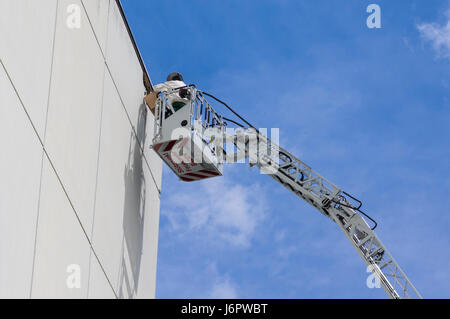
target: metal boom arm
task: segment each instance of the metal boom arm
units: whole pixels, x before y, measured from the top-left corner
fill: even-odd
[[[233,140],[237,148],[245,152],[251,163],[256,163],[259,169],[279,183],[314,207],[337,224],[363,260],[379,281],[389,297],[394,299],[407,298],[422,298],[414,286],[365,220],[358,212],[362,203],[346,193],[317,173],[306,164],[287,151],[274,144],[265,136],[253,129],[248,129],[233,136],[228,136],[228,140]],[[250,147],[252,138],[257,141],[257,147]],[[356,201],[359,205],[352,205]]]

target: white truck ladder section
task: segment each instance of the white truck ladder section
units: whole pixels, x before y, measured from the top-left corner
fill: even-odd
[[[361,211],[361,202],[334,185],[289,152],[281,148],[254,128],[245,128],[238,123],[220,116],[205,99],[203,94],[193,86],[187,86],[181,94],[178,89],[161,93],[155,105],[155,118],[153,148],[181,180],[193,181],[222,175],[223,162],[235,162],[247,158],[251,166],[256,166],[263,172],[314,207],[337,224],[389,296],[394,299],[407,298],[422,298],[416,289],[372,229],[361,215],[365,216],[375,223],[372,219]],[[176,112],[170,104],[172,94],[185,97],[187,105]],[[232,134],[227,134],[227,120],[241,127]],[[227,155],[227,142],[233,144],[238,153]],[[178,161],[173,159],[178,156]]]

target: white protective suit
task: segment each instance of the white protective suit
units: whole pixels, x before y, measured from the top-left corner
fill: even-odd
[[[166,92],[171,89],[175,89],[177,88],[184,87],[187,85],[182,81],[175,80],[173,81],[167,81],[164,83],[159,84],[155,86],[154,87],[154,91],[159,93],[160,92]],[[173,106],[173,103],[178,102],[185,103],[183,104],[188,104],[189,100],[185,98],[181,98],[178,92],[170,95],[168,98],[169,103]]]

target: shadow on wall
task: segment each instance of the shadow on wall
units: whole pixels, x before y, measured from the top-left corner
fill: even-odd
[[[124,235],[122,249],[122,258],[119,276],[119,285],[118,290],[119,298],[132,298],[136,296],[138,288],[143,242],[143,233],[144,229],[146,188],[143,166],[143,155],[141,150],[140,143],[145,144],[146,132],[147,107],[143,103],[139,110],[137,128],[137,140],[134,132],[131,132],[129,150],[128,161],[124,171],[125,192],[123,222]]]

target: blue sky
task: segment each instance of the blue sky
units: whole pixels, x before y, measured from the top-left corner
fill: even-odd
[[[436,1],[287,1],[165,1],[123,0],[123,5],[153,82],[162,82],[169,72],[180,71],[185,80],[225,100],[259,128],[280,128],[280,144],[334,183],[363,201],[365,210],[378,221],[377,234],[424,297],[450,298],[450,211],[447,204],[450,186],[450,1]],[[191,184],[181,183],[171,171],[164,167],[158,253],[157,298],[386,298],[384,290],[366,288],[366,267],[336,225],[269,178],[242,164],[226,167],[224,177]],[[371,2],[381,6],[382,29],[368,29],[366,8]]]

